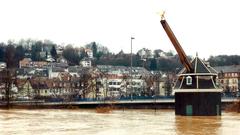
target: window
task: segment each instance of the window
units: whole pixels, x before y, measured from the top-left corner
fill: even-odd
[[[187,76],[186,79],[186,85],[192,85],[192,77],[191,76]]]

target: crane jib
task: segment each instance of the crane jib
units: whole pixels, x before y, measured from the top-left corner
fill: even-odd
[[[177,52],[179,56],[181,62],[184,66],[188,72],[192,72],[193,70],[193,69],[189,61],[188,60],[186,55],[180,44],[174,34],[170,27],[165,19],[160,21],[165,31],[173,45]]]

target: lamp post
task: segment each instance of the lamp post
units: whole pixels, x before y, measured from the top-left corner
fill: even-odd
[[[132,95],[133,91],[132,82],[132,77],[133,79],[132,74],[132,40],[136,38],[132,37],[131,38],[131,64],[130,73],[131,77],[130,82],[131,86],[130,84],[131,88],[130,86],[131,90],[131,100],[133,100],[133,96]]]

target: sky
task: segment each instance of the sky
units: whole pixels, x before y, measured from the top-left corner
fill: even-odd
[[[165,11],[165,17],[187,55],[195,56],[197,51],[200,58],[207,58],[212,55],[239,55],[240,46],[240,9],[238,0],[149,0],[0,0],[0,41],[5,42],[10,39],[17,40],[31,38],[41,40],[48,39],[58,44],[74,44],[74,46],[83,46],[88,43],[95,41],[104,46],[108,47],[111,52],[117,53],[122,50],[126,53],[130,53],[131,37],[134,37],[133,44],[133,52],[136,53],[140,48],[159,49],[166,51],[172,50],[176,52],[160,23],[160,16],[158,12]]]

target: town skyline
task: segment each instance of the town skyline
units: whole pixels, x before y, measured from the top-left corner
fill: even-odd
[[[147,1],[114,1],[105,0],[100,2],[93,0],[85,2],[79,1],[73,1],[69,2],[65,0],[59,1],[31,1],[27,0],[19,1],[11,0],[2,2],[3,8],[0,9],[3,20],[0,27],[0,40],[5,42],[9,39],[13,39],[17,40],[29,38],[41,40],[45,39],[49,39],[58,44],[74,44],[75,46],[82,45],[95,41],[103,45],[108,47],[111,52],[117,53],[121,50],[129,54],[130,50],[130,40],[132,36],[136,38],[133,41],[133,53],[142,48],[148,48],[152,50],[160,48],[167,51],[174,49],[161,26],[160,22],[160,17],[157,13],[165,9],[167,19],[187,55],[195,56],[197,51],[200,58],[207,58],[211,55],[215,56],[223,54],[230,55],[234,55],[238,54],[238,46],[239,42],[237,37],[240,27],[238,26],[239,20],[237,17],[239,12],[237,1],[229,2],[225,0],[221,1],[201,1],[197,2],[181,1],[182,2],[174,1],[155,0]],[[189,3],[191,6],[187,6]]]

